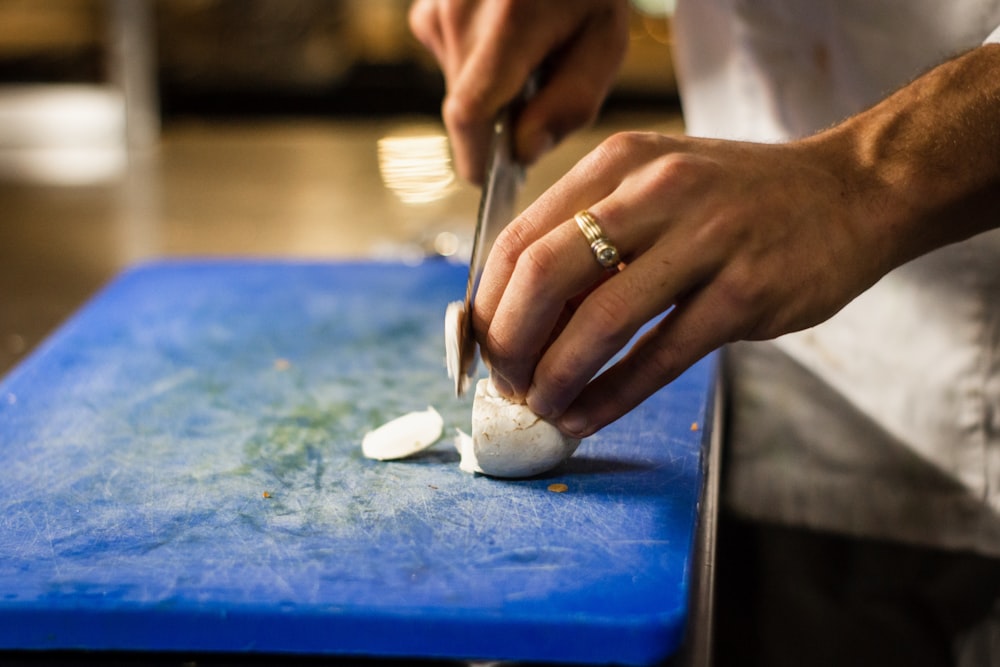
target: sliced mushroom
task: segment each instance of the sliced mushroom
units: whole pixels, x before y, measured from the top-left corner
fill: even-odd
[[[457,428],[454,442],[455,446],[460,455],[460,469],[465,472],[472,473],[481,473],[483,472],[479,467],[475,457],[473,437]]]
[[[378,460],[391,460],[404,458],[417,453],[431,446],[441,438],[443,430],[443,417],[432,407],[428,407],[427,410],[410,412],[394,419],[373,430],[366,433],[362,441],[362,449],[364,456]]]
[[[455,380],[456,396],[463,396],[473,382],[472,372],[476,369],[474,361],[468,364],[469,368],[462,369],[461,345],[460,338],[466,325],[467,312],[464,301],[454,301],[449,303],[446,309],[444,331],[445,329],[445,342],[446,366],[449,378]]]

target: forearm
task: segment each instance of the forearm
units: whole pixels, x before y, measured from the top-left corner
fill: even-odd
[[[935,68],[874,107],[809,140],[817,142],[835,162],[843,160],[845,204],[854,208],[858,236],[873,244],[883,272],[938,247],[961,240],[1000,225],[1000,45],[986,45]]]

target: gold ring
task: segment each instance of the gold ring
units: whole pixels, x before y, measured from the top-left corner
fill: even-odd
[[[607,238],[593,215],[586,209],[575,214],[574,219],[589,244],[597,262],[605,269],[613,269],[618,267],[621,261],[619,251]]]

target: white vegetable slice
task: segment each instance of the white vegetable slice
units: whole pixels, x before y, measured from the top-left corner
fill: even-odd
[[[400,416],[365,434],[362,443],[363,456],[378,460],[391,460],[404,458],[417,453],[429,447],[439,440],[443,431],[443,418],[432,406],[424,411],[415,411]]]
[[[472,473],[483,473],[482,469],[480,468],[476,459],[474,448],[474,442],[472,436],[456,428],[456,435],[454,441],[455,446],[460,455],[460,469],[465,472]]]
[[[579,445],[580,440],[566,436],[553,425],[533,413],[525,404],[515,403],[500,395],[490,380],[484,379],[477,383],[473,406],[471,444],[459,436],[456,442],[462,457],[460,467],[466,472],[480,472],[489,476],[511,478],[531,477],[553,469],[572,455]]]
[[[456,396],[463,396],[471,385],[473,378],[471,374],[475,369],[474,361],[466,374],[461,367],[460,346],[460,339],[467,315],[464,301],[454,301],[449,303],[446,309],[444,329],[445,339],[446,366],[449,378],[455,381],[456,391]]]

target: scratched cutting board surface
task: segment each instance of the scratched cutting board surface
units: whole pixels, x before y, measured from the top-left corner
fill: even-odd
[[[703,361],[636,411],[583,443],[572,460],[543,478],[506,482],[461,472],[449,434],[469,427],[472,398],[457,400],[443,367],[443,314],[447,303],[463,294],[466,268],[435,260],[416,266],[373,263],[319,264],[260,261],[150,263],[122,273],[0,384],[0,649],[65,649],[441,657],[650,665],[677,651],[684,633],[714,358]],[[365,459],[360,452],[362,434],[394,416],[431,405],[441,411],[449,436],[412,461],[381,463]]]

